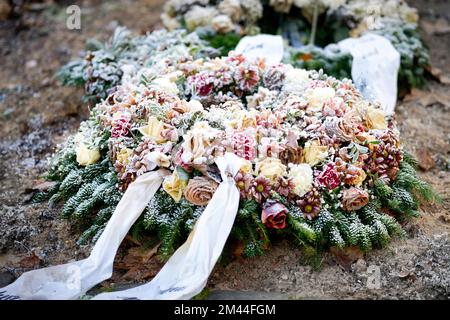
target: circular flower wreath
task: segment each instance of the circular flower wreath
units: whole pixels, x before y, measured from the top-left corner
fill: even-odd
[[[48,178],[57,182],[46,194],[39,194],[38,199],[50,198],[52,202],[64,201],[63,214],[82,220],[89,225],[81,240],[98,236],[121,197],[121,193],[141,174],[162,167],[173,171],[164,181],[161,189],[151,201],[133,231],[136,236],[146,230],[155,230],[162,241],[161,252],[168,257],[186,236],[214,193],[221,179],[214,159],[226,152],[231,152],[242,158],[244,164],[234,178],[240,191],[240,207],[231,237],[244,241],[246,256],[261,254],[273,235],[289,237],[301,245],[317,248],[357,246],[364,250],[385,245],[393,235],[403,234],[399,222],[406,216],[417,216],[418,200],[433,200],[433,193],[426,184],[418,179],[409,156],[402,151],[398,132],[392,119],[387,119],[379,107],[365,101],[349,80],[340,81],[332,77],[282,64],[267,66],[262,60],[254,61],[232,53],[226,57],[183,61],[171,66],[151,81],[122,85],[92,110],[90,119],[82,123],[79,131],[54,157]]]

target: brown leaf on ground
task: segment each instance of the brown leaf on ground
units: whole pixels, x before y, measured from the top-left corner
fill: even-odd
[[[31,188],[31,191],[37,191],[41,192],[46,191],[53,187],[56,183],[57,182],[52,181],[48,181],[41,179],[37,180],[34,180],[33,184]]]
[[[436,67],[430,66],[427,69],[428,72],[438,81],[443,84],[450,84],[450,77],[446,74],[444,74],[442,70]]]
[[[347,247],[343,249],[341,249],[336,247],[332,247],[330,248],[330,252],[335,259],[338,264],[347,270],[351,270],[351,265],[358,260],[363,258],[364,254],[363,253],[358,247],[354,246],[352,247]]]
[[[36,252],[32,252],[32,254],[21,259],[21,260],[19,263],[20,267],[28,269],[33,269],[39,266],[41,261],[39,257],[34,253]]]
[[[450,95],[447,91],[446,93],[442,92],[434,92],[424,91],[419,89],[413,88],[410,93],[404,98],[404,102],[416,102],[426,107],[435,104],[440,104],[446,106],[450,106]]]
[[[418,160],[418,164],[420,168],[426,171],[427,171],[435,167],[436,164],[430,152],[427,148],[422,148],[424,149],[420,149],[415,152],[416,158]]]
[[[422,26],[425,31],[426,32],[431,35],[442,35],[448,33],[450,33],[450,25],[447,20],[443,18],[438,18],[435,22],[431,22],[427,21],[426,20],[422,21]]]
[[[149,278],[154,277],[161,268],[161,262],[156,259],[150,259],[155,256],[160,245],[160,243],[155,246],[155,247],[148,249],[141,247],[133,247],[129,249],[127,255],[117,264],[117,268],[127,272],[121,277],[121,280],[130,281],[136,281],[145,280]]]

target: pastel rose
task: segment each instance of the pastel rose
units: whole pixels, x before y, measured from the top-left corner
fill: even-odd
[[[364,190],[354,187],[350,187],[352,188],[347,189],[343,192],[342,203],[344,210],[349,211],[353,211],[361,209],[363,207],[368,204],[369,200],[369,194]]]
[[[261,216],[261,220],[264,225],[269,228],[276,229],[284,229],[286,225],[286,219],[288,212],[287,208],[283,204],[270,200],[263,204],[263,208]]]
[[[274,158],[272,158],[268,157],[270,158],[265,158],[265,159],[256,163],[255,173],[258,175],[260,174],[269,179],[273,181],[277,178],[277,177],[282,176],[286,173],[286,166],[282,163],[280,159]]]

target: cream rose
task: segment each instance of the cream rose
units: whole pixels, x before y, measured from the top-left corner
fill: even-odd
[[[245,173],[252,173],[252,163],[248,160],[240,158],[242,163],[240,168],[240,172],[241,171]]]
[[[80,142],[79,142],[76,148],[76,159],[80,166],[86,166],[95,163],[99,160],[101,156],[99,150],[97,149],[89,149],[84,143]]]
[[[282,176],[286,173],[286,167],[283,163],[282,165],[281,159],[268,157],[263,160],[256,163],[255,173],[258,175],[261,174],[267,178],[271,180],[275,180],[277,177]]]
[[[310,164],[308,165],[313,166],[317,164],[328,156],[328,147],[326,146],[322,146],[317,142],[319,141],[315,141],[311,142],[306,142],[305,145],[303,152],[303,158],[304,162]]]
[[[300,164],[291,166],[288,174],[288,178],[292,179],[294,186],[294,193],[298,195],[298,196],[302,196],[310,190],[311,190],[313,182],[313,172],[311,166],[308,164]]]
[[[335,91],[334,89],[329,87],[324,87],[326,88],[315,88],[311,90],[307,96],[308,103],[310,109],[317,111],[321,110],[325,103],[331,99],[335,96]]]
[[[156,118],[156,117],[153,116],[149,117],[148,123],[146,126],[139,128],[139,130],[143,135],[151,138],[157,143],[162,143],[166,141],[166,139],[162,137],[162,132],[164,129],[164,123],[160,121]]]
[[[189,112],[193,112],[202,111],[204,110],[203,106],[200,101],[193,99],[187,103],[188,109]]]
[[[157,166],[166,168],[170,166],[170,156],[167,155],[159,151],[153,151],[149,153],[144,157],[150,162],[153,163]]]
[[[381,109],[373,108],[374,107],[367,109],[366,123],[369,129],[376,129],[383,130],[387,128],[387,123],[385,114]]]
[[[172,174],[172,175],[166,177],[163,182],[162,186],[165,191],[177,202],[179,202],[180,201],[184,191],[186,188],[188,181],[187,179],[181,179],[179,174],[177,170],[175,170]]]

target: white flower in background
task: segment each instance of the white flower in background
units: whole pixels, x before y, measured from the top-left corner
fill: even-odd
[[[300,94],[304,92],[306,88],[307,84],[309,80],[309,71],[303,69],[291,68],[286,72],[284,83],[283,91],[296,94]]]
[[[151,82],[151,87],[159,89],[166,92],[170,94],[176,95],[180,92],[176,84],[169,79],[169,77],[162,77],[156,79]]]
[[[164,13],[160,16],[163,24],[169,31],[173,31],[172,30],[181,28],[181,25],[179,21],[175,18],[169,16],[168,14]]]
[[[308,105],[310,110],[316,111],[320,111],[325,103],[331,99],[335,96],[335,91],[334,89],[329,87],[324,87],[326,88],[315,88],[310,90],[307,94]]]
[[[213,7],[202,7],[196,5],[184,15],[184,17],[187,29],[191,31],[196,29],[198,27],[207,26],[211,25],[213,18],[218,15],[218,11]]]
[[[253,23],[257,22],[263,15],[263,7],[260,1],[261,0],[241,0],[241,7],[244,9],[245,13],[245,18],[248,22]]]
[[[239,0],[224,0],[219,3],[218,8],[219,12],[226,15],[234,22],[239,22],[242,16],[242,9]]]
[[[302,196],[308,192],[312,188],[313,180],[313,172],[311,166],[308,164],[300,164],[296,165],[292,165],[288,173],[288,178],[292,179],[294,186],[294,193],[298,195],[298,196]]]
[[[215,31],[219,33],[226,33],[231,31],[234,29],[234,25],[230,18],[226,15],[222,14],[213,18],[212,22],[212,26]]]

